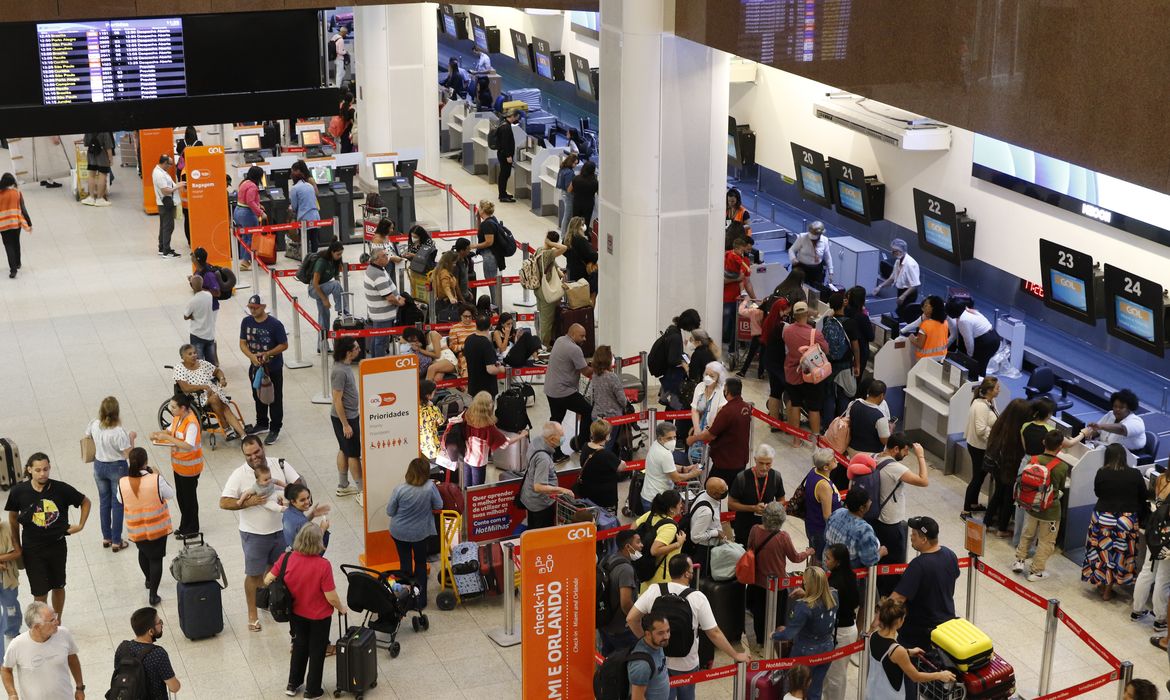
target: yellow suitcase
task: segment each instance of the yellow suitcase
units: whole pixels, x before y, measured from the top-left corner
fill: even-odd
[[[513,100],[502,103],[502,110],[505,115],[514,109],[524,112],[528,112],[528,104],[521,100]]]
[[[992,640],[976,626],[964,618],[957,618],[938,625],[931,633],[931,641],[938,650],[951,659],[959,670],[963,672],[984,666],[991,658],[994,650]]]

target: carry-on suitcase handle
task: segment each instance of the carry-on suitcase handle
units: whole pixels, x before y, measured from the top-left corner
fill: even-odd
[[[183,539],[183,547],[186,548],[192,546],[194,538],[198,535],[198,545],[205,545],[203,533],[199,532],[192,535],[189,535]]]

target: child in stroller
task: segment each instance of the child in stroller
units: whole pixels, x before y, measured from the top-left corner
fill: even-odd
[[[345,564],[340,567],[348,582],[347,605],[353,612],[366,613],[362,625],[378,633],[380,643],[388,637],[387,648],[392,658],[396,658],[400,652],[400,644],[396,638],[402,620],[410,613],[415,613],[410,622],[414,631],[429,629],[429,621],[426,615],[419,610],[416,588],[408,583],[399,583],[407,578],[399,571],[382,572],[361,566]]]

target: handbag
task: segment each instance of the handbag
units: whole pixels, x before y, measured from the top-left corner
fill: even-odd
[[[542,276],[539,288],[542,297],[546,303],[553,304],[559,302],[564,293],[564,289],[562,285],[563,276],[561,270],[555,265],[555,259],[550,258],[547,268]]]
[[[289,558],[292,552],[291,548],[286,548],[280,569],[275,579],[266,587],[258,588],[255,595],[257,607],[267,609],[276,622],[286,622],[291,619],[293,602],[291,593],[285,581],[285,575]]]
[[[747,585],[756,583],[756,559],[757,553],[763,549],[773,537],[774,537],[780,532],[777,530],[768,535],[758,547],[746,550],[736,563],[735,570],[735,578],[739,583]]]
[[[856,399],[848,405],[845,412],[841,415],[834,418],[830,423],[824,435],[824,438],[831,448],[838,452],[843,453],[848,448],[851,438],[851,425],[850,410]]]
[[[253,254],[257,259],[266,264],[273,264],[276,260],[276,233],[261,233],[253,234],[252,245]]]
[[[273,383],[268,373],[264,371],[257,393],[257,397],[260,402],[266,405],[272,405],[275,400],[275,392]]]
[[[795,488],[791,497],[784,502],[785,511],[787,516],[801,519],[805,519],[806,505],[805,479],[800,482]]]
[[[81,438],[80,443],[81,457],[83,463],[93,463],[96,459],[96,445],[92,435],[89,434],[87,428],[87,434]]]
[[[566,299],[566,303],[569,309],[579,309],[593,306],[588,281],[584,279],[579,279],[564,285]]]

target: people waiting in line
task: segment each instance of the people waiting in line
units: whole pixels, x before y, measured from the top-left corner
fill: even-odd
[[[318,352],[327,352],[327,339],[325,334],[332,329],[330,311],[336,304],[338,313],[343,316],[351,312],[345,305],[342,285],[340,279],[345,264],[343,260],[344,247],[340,241],[334,240],[313,264],[311,280],[308,289],[308,295],[317,302],[318,313],[317,320],[320,331],[320,337],[318,343]]]
[[[464,353],[464,345],[467,339],[477,331],[476,317],[478,312],[473,304],[464,303],[459,306],[457,322],[449,329],[447,336],[448,348],[456,354],[458,362],[458,372],[461,377],[466,377],[467,371]]]
[[[566,281],[572,282],[584,279],[588,282],[591,300],[595,306],[598,292],[598,265],[599,255],[590,242],[587,219],[579,216],[575,216],[569,221],[564,239],[564,244],[567,249],[564,254],[566,262]]]
[[[724,404],[710,423],[709,427],[690,436],[686,440],[688,447],[700,441],[707,443],[711,467],[708,476],[716,476],[731,484],[747,466],[749,457],[751,426],[751,406],[742,399],[742,380],[731,377],[724,382]]]
[[[417,598],[419,611],[425,609],[427,604],[427,538],[437,535],[433,512],[442,509],[443,502],[435,483],[429,477],[430,463],[426,458],[418,457],[409,462],[403,483],[395,486],[385,510],[390,520],[390,533],[396,547],[403,578],[412,582],[418,590]]]
[[[24,619],[27,629],[8,644],[0,670],[0,679],[9,698],[71,698],[83,700],[85,687],[77,644],[70,630],[62,625],[60,613],[44,602],[39,600],[29,603],[24,612]]]
[[[315,504],[310,489],[302,483],[292,483],[285,486],[283,490],[283,499],[286,506],[282,511],[282,528],[285,545],[291,546],[297,534],[305,524],[312,522],[322,529],[324,546],[328,548],[330,537],[330,522],[327,516],[332,512],[330,504]]]
[[[1105,444],[1120,443],[1132,453],[1142,449],[1146,446],[1146,428],[1143,419],[1136,414],[1140,404],[1135,393],[1128,389],[1121,389],[1110,395],[1111,411],[1105,413],[1097,422],[1088,424],[1088,428],[1092,431],[1091,436]]]
[[[387,268],[390,263],[388,255],[385,250],[373,250],[363,278],[363,288],[371,329],[379,329],[390,328],[397,325],[398,309],[406,303],[405,298],[401,296],[391,273]],[[388,351],[390,336],[383,335],[370,338],[371,349],[370,358],[384,357]]]
[[[15,177],[12,173],[4,173],[0,178],[0,239],[2,239],[9,268],[9,279],[15,279],[22,265],[21,252],[21,234],[32,233],[32,223],[26,207],[24,198],[17,185]]]
[[[751,282],[751,266],[747,258],[750,244],[747,238],[740,237],[733,240],[731,249],[724,253],[723,268],[723,293],[722,322],[723,344],[734,348],[736,333],[737,310],[741,293],[746,293],[749,298],[757,298]]]
[[[1047,396],[1041,396],[1030,402],[1031,414],[1030,419],[1020,431],[1021,438],[1023,442],[1025,455],[1030,457],[1043,454],[1045,450],[1044,442],[1047,434],[1056,427],[1053,419],[1057,409],[1056,401]],[[1091,427],[1087,426],[1074,437],[1067,437],[1063,439],[1061,449],[1066,448],[1083,440],[1094,431]]]
[[[420,378],[434,382],[446,378],[453,378],[457,373],[457,367],[458,361],[454,353],[445,345],[444,340],[440,333],[432,330],[425,332],[415,327],[408,327],[403,332],[401,338],[408,346],[411,352],[418,358]]]
[[[539,337],[544,347],[551,347],[554,341],[557,309],[564,292],[562,283],[563,279],[563,272],[557,264],[557,257],[565,254],[568,248],[560,242],[560,234],[556,231],[549,231],[542,245],[534,254],[538,259],[536,264],[541,272],[541,285],[535,290],[539,324]]]
[[[189,342],[195,347],[199,358],[218,366],[219,364],[215,340],[216,335],[215,328],[216,315],[213,308],[214,300],[210,292],[204,289],[202,275],[190,275],[189,284],[192,290],[192,296],[189,301],[183,319],[189,321]]]
[[[921,672],[910,659],[923,655],[924,648],[909,646],[909,642],[903,641],[901,631],[907,618],[908,611],[904,602],[891,597],[883,599],[878,606],[877,617],[877,630],[870,638],[866,653],[870,654],[865,694],[869,697],[898,700],[909,697],[908,690],[909,683],[925,683],[931,681],[950,683],[956,679],[954,673],[946,670],[930,672]]]
[[[1036,503],[1024,506],[1020,500],[1021,496],[1017,496],[1017,504],[1023,512],[1022,535],[1016,550],[1016,560],[1011,569],[1017,573],[1024,572],[1030,549],[1035,541],[1035,553],[1028,568],[1027,581],[1034,582],[1047,578],[1051,575],[1046,569],[1047,561],[1054,551],[1061,518],[1061,500],[1070,469],[1069,465],[1058,457],[1065,438],[1059,430],[1050,430],[1043,440],[1043,453],[1032,456],[1017,479],[1017,492],[1024,493],[1020,485],[1030,466],[1036,465],[1047,471],[1047,476],[1052,492],[1051,504]]]
[[[480,393],[485,393],[494,398],[498,393],[499,375],[505,373],[505,368],[499,358],[490,336],[492,323],[490,313],[480,312],[475,317],[475,331],[465,338],[462,349],[462,354],[468,382],[467,389],[468,393],[474,396]]]
[[[138,562],[148,590],[150,605],[157,606],[161,601],[158,590],[161,583],[168,536],[173,530],[167,502],[176,496],[175,491],[162,475],[147,465],[148,457],[147,451],[139,446],[129,450],[128,473],[120,479],[115,492],[119,504],[124,506],[127,534],[138,550]]]
[[[688,434],[693,435],[707,430],[726,401],[724,394],[724,386],[728,375],[722,363],[713,360],[704,366],[701,383],[697,384],[690,401],[691,415],[691,426]],[[689,448],[688,455],[691,463],[698,463],[702,457],[702,447],[700,442],[696,442]]]
[[[870,352],[870,345],[875,339],[875,333],[873,323],[865,306],[866,294],[865,288],[861,286],[853,286],[846,293],[846,304],[843,316],[853,319],[855,328],[858,333],[856,350],[857,354],[857,364],[863,372],[868,365]]]
[[[246,427],[230,408],[230,397],[226,394],[227,380],[225,373],[210,362],[200,359],[193,345],[185,344],[179,348],[181,362],[175,365],[173,371],[173,379],[178,391],[193,397],[193,403],[213,412],[224,431],[225,442],[230,442],[247,433]]]
[[[7,519],[1,519],[0,524],[0,645],[6,645],[21,632],[22,612],[19,601],[19,588],[20,582],[18,560],[20,556],[11,525]],[[0,658],[3,654],[4,646],[0,646]]]
[[[670,581],[669,570],[670,562],[680,553],[688,535],[677,527],[676,521],[683,511],[683,502],[678,492],[672,489],[656,494],[647,511],[634,521],[633,528],[637,531],[643,523],[648,523],[647,530],[654,533],[654,537],[648,541],[643,537],[643,557],[652,557],[657,565],[652,576],[641,583],[640,592],[644,592],[654,584]]]
[[[592,414],[594,419],[611,418],[625,414],[630,403],[625,393],[619,367],[614,366],[615,359],[612,349],[609,345],[600,345],[596,349],[590,363],[593,373],[590,379],[590,386],[592,393]],[[614,430],[610,432],[611,437],[606,446],[612,450],[618,432]]]
[[[201,247],[197,247],[192,252],[191,256],[194,274],[200,276],[203,280],[203,289],[209,292],[212,297],[212,311],[217,312],[220,307],[219,297],[222,292],[219,279],[213,266],[209,264],[207,250]],[[217,316],[214,312],[213,318]]]
[[[593,406],[580,392],[580,377],[592,378],[593,371],[585,359],[581,346],[586,341],[586,330],[582,325],[574,323],[568,329],[566,333],[555,341],[548,362],[544,390],[548,402],[551,421],[559,425],[563,422],[567,412],[572,411],[576,416],[575,436],[585,438],[586,427],[591,421]],[[555,459],[559,464],[568,458],[558,446],[555,452]],[[575,438],[574,445],[579,443]]]
[[[778,628],[771,638],[776,642],[792,640],[791,656],[797,657],[829,652],[835,647],[834,634],[836,630],[840,594],[829,586],[826,574],[819,566],[809,566],[803,573],[802,587],[793,591],[790,595],[796,601],[784,626]],[[812,678],[806,697],[810,700],[819,700],[828,668],[824,663],[812,668]]]
[[[798,551],[787,532],[782,530],[786,517],[783,504],[777,501],[771,501],[762,509],[759,524],[753,525],[744,548],[755,553],[755,583],[747,586],[746,595],[747,608],[752,614],[754,637],[757,648],[765,645],[767,631],[781,625],[788,607],[788,589],[781,589],[777,596],[776,619],[766,620],[766,587],[770,576],[776,576],[778,580],[787,577],[787,562],[798,564],[805,561],[815,553],[811,546]]]
[[[846,298],[844,292],[833,292],[828,299],[828,311],[821,319],[821,329],[830,347],[828,355],[831,364],[832,374],[827,382],[822,411],[823,416],[834,417],[842,414],[845,410],[849,400],[858,394],[858,383],[863,369],[859,362],[859,352],[861,333],[857,330],[855,320],[845,314]]]
[[[611,433],[615,432],[610,423],[602,419],[597,419],[589,427],[589,442],[582,448],[580,455],[581,471],[575,492],[580,497],[586,499],[616,516],[618,508],[618,496],[619,470],[624,467],[624,463],[615,452],[607,447]]]
[[[1167,615],[1170,602],[1170,565],[1163,564],[1170,555],[1170,546],[1156,547],[1149,544],[1149,533],[1159,527],[1170,508],[1170,472],[1164,472],[1153,479],[1148,492],[1150,510],[1146,521],[1147,561],[1142,567],[1134,586],[1131,620],[1140,621],[1152,613],[1154,617],[1153,630],[1164,634],[1167,629]],[[1165,646],[1165,642],[1160,641],[1159,646]]]
[[[728,496],[729,488],[725,481],[718,477],[709,477],[704,484],[704,490],[692,503],[689,510],[690,519],[690,529],[687,535],[693,561],[702,567],[700,571],[709,571],[709,557],[710,549],[728,540],[721,517],[724,510],[722,501]]]
[[[502,312],[497,317],[494,328],[490,331],[490,338],[498,359],[506,357],[515,340],[517,332],[513,314],[506,312]]]
[[[960,517],[967,518],[974,512],[982,512],[988,509],[979,503],[979,498],[987,472],[984,468],[984,459],[993,426],[998,417],[998,411],[994,403],[1001,390],[1000,381],[995,377],[986,377],[974,390],[974,395],[970,405],[968,419],[964,435],[972,465],[972,475],[964,496],[964,505]]]
[[[834,642],[837,649],[850,645],[858,639],[859,631],[857,612],[861,598],[861,593],[857,578],[851,566],[851,553],[843,543],[834,543],[827,546],[824,553],[824,568],[828,576],[828,584],[838,594],[838,604]],[[852,656],[832,661],[826,674],[821,696],[827,700],[844,700],[846,688],[846,675]]]
[[[908,648],[930,648],[932,630],[940,624],[957,617],[954,604],[954,588],[959,575],[958,558],[952,550],[938,543],[939,527],[937,521],[927,516],[916,516],[908,521],[911,547],[918,553],[910,562],[889,598],[905,604],[907,611],[905,622],[898,634],[898,641]]]
[[[872,296],[878,297],[883,288],[893,285],[897,295],[896,299],[897,309],[899,316],[904,308],[916,301],[921,283],[920,269],[916,260],[908,254],[908,247],[906,241],[901,238],[895,238],[891,243],[891,253],[894,259],[891,275],[874,288]]]
[[[448,250],[440,257],[436,267],[432,274],[433,298],[436,305],[436,319],[441,322],[456,321],[459,308],[466,300],[462,294],[457,275],[458,253],[453,250]]]
[[[572,218],[581,217],[588,228],[593,220],[593,215],[599,187],[596,171],[596,163],[590,160],[586,160],[579,172],[571,181],[567,190],[572,196]]]
[[[799,426],[801,408],[807,414],[810,432],[814,435],[821,434],[822,420],[821,412],[824,402],[826,382],[806,381],[801,369],[801,359],[805,348],[818,344],[824,353],[829,353],[829,345],[823,334],[811,326],[809,305],[799,300],[792,308],[792,321],[784,326],[782,336],[785,347],[784,377],[789,403],[787,418],[790,425]],[[793,446],[799,445],[802,439],[793,436]]]
[[[864,393],[864,398],[851,402],[847,411],[850,422],[850,437],[849,448],[850,454],[863,453],[877,453],[884,450],[891,431],[890,418],[879,408],[885,400],[887,388],[885,382],[875,379],[870,381]]]
[[[494,398],[485,390],[474,395],[469,406],[459,419],[453,419],[449,425],[462,424],[462,460],[464,464],[465,482],[468,487],[485,484],[487,466],[492,451],[509,447],[529,435],[526,429],[512,436],[505,435],[497,426]]]
[[[543,425],[540,439],[532,440],[525,458],[525,475],[522,482],[520,500],[527,512],[527,525],[530,530],[554,526],[556,512],[554,499],[557,495],[573,498],[574,494],[571,489],[560,486],[554,456],[564,437],[564,430],[558,422],[550,421]]]
[[[134,635],[133,639],[121,641],[114,654],[114,671],[116,675],[123,668],[122,661],[128,661],[131,668],[135,665],[134,659],[141,668],[146,685],[145,696],[152,700],[169,698],[173,694],[177,695],[181,688],[181,683],[177,677],[166,650],[156,642],[164,635],[164,623],[154,606],[137,609],[130,617],[130,625]]]
[[[132,431],[128,432],[121,424],[119,402],[114,396],[107,396],[101,402],[97,417],[86,427],[85,436],[93,441],[95,449],[93,468],[99,496],[99,519],[103,540],[103,546],[117,552],[129,545],[122,539],[123,523],[123,507],[115,497],[120,479],[126,476],[128,467],[127,457],[138,435]]]
[[[335,340],[332,366],[330,372],[331,406],[330,415],[333,431],[338,447],[336,462],[338,478],[337,496],[354,495],[361,507],[363,497],[361,416],[360,398],[355,366],[362,353],[362,348],[358,339],[350,337],[342,337]],[[354,481],[351,487],[350,478]]]
[[[745,662],[750,659],[749,655],[735,649],[717,625],[710,601],[701,591],[692,590],[691,585],[695,570],[691,559],[683,554],[671,559],[667,565],[669,580],[645,588],[634,603],[626,619],[631,630],[641,629],[642,617],[664,608],[655,604],[658,599],[666,595],[681,596],[690,607],[690,618],[691,628],[687,630],[671,629],[672,636],[680,637],[688,632],[693,641],[689,648],[685,648],[677,655],[672,654],[675,645],[668,645],[666,661],[669,676],[676,676],[696,672],[699,668],[699,635],[700,629],[715,647],[729,656],[735,662]],[[670,689],[669,699],[694,700],[697,691],[693,684]]]
[[[521,114],[518,109],[511,109],[504,114],[504,119],[495,127],[496,135],[496,144],[495,148],[499,171],[497,177],[497,187],[498,201],[502,203],[512,203],[516,201],[515,197],[508,194],[507,187],[513,168],[516,151],[515,133],[513,129],[519,122]],[[485,276],[490,277],[494,276],[487,273],[485,266]],[[484,205],[481,201],[481,210]]]
[[[763,379],[765,370],[762,340],[763,324],[768,308],[768,301],[762,303],[752,299],[745,293],[741,293],[737,312],[738,316],[747,319],[751,335],[751,339],[747,353],[742,363],[737,370],[732,364],[727,367],[728,371],[734,371],[737,377],[745,378],[752,363],[758,355],[760,360],[756,376],[757,379]]]
[[[638,583],[632,562],[634,558],[642,554],[642,545],[639,535],[633,530],[627,529],[616,533],[615,540],[616,551],[606,557],[599,564],[609,578],[610,606],[613,612],[611,620],[606,624],[599,627],[600,646],[599,650],[602,655],[607,656],[617,649],[626,649],[634,645],[637,639],[626,621],[638,596]]]
[[[1017,472],[1025,454],[1021,433],[1031,414],[1031,405],[1026,399],[1012,399],[992,425],[983,459],[984,468],[993,478],[993,491],[983,523],[1000,539],[1009,539],[1013,534],[1011,524],[1015,507],[1013,493]]]
[[[672,322],[654,342],[647,357],[647,367],[650,373],[660,380],[659,402],[671,410],[679,410],[682,406],[681,389],[689,370],[684,333],[688,336],[701,326],[701,317],[695,309],[686,309],[677,316],[673,318]]]
[[[845,567],[873,567],[887,552],[878,539],[871,524],[864,518],[871,505],[872,498],[861,485],[854,485],[846,495],[843,508],[835,510],[827,520],[825,531],[826,550],[838,545],[845,548],[848,556],[844,563]]]
[[[236,205],[232,214],[233,223],[239,230],[267,224],[267,214],[260,203],[259,189],[265,177],[265,172],[260,166],[252,165],[249,169],[237,189]],[[240,232],[237,245],[241,271],[251,270],[251,253],[253,238],[252,234]],[[190,227],[186,222],[187,218],[185,215],[185,226]]]
[[[564,235],[568,229],[568,225],[572,215],[572,195],[568,190],[569,185],[576,175],[576,167],[578,163],[578,156],[569,152],[562,160],[559,166],[556,181],[556,189],[559,195],[558,204],[558,216],[560,233]]]
[[[755,449],[752,469],[743,470],[731,481],[728,493],[728,510],[734,513],[732,528],[736,542],[746,547],[753,529],[763,522],[762,518],[766,508],[773,503],[782,501],[786,494],[780,470],[772,468],[775,461],[775,449],[763,442]]]
[[[491,280],[496,278],[506,265],[506,258],[503,253],[503,236],[502,225],[495,216],[495,204],[487,199],[479,201],[477,212],[478,219],[477,234],[477,242],[471,245],[471,250],[476,251],[482,258],[483,273],[484,279]],[[501,188],[506,187],[506,181],[501,177]],[[510,201],[501,194],[500,201]]]
[[[665,614],[652,612],[640,618],[639,629],[642,636],[632,649],[632,654],[640,655],[627,664],[628,680],[631,692],[631,700],[668,700],[670,690],[666,659],[664,649],[669,643],[671,632],[670,624]]]
[[[1140,527],[1146,506],[1147,484],[1140,471],[1128,466],[1126,449],[1120,442],[1106,445],[1103,466],[1095,475],[1094,490],[1097,500],[1090,520],[1082,569],[1082,581],[1093,584],[1104,601],[1112,600],[1115,586],[1126,586],[1133,582],[1139,548]]]
[[[826,525],[833,512],[841,508],[840,495],[830,479],[830,473],[835,463],[835,457],[831,449],[819,448],[812,453],[812,467],[803,479],[805,514],[804,512],[805,533],[810,545],[814,550],[818,561],[822,555],[826,541]]]
[[[249,361],[248,376],[252,391],[256,415],[256,421],[251,433],[256,435],[267,434],[263,442],[267,445],[273,445],[278,441],[283,425],[284,414],[283,397],[283,354],[288,348],[288,337],[283,322],[267,313],[266,305],[259,294],[253,294],[247,301],[248,315],[241,320],[239,339],[240,350]],[[261,370],[264,374],[264,381],[271,382],[272,389],[270,402],[261,392],[263,385],[256,387],[256,376]]]
[[[677,432],[673,423],[661,422],[655,427],[655,441],[647,450],[646,463],[641,494],[643,512],[649,511],[653,500],[661,493],[675,489],[675,485],[696,479],[700,476],[701,468],[697,465],[678,465],[672,449],[676,442]]]
[[[929,487],[929,469],[925,457],[925,451],[920,443],[912,443],[904,433],[894,433],[887,441],[885,450],[875,456],[876,468],[879,472],[879,492],[876,497],[879,505],[879,515],[872,523],[875,533],[887,552],[880,560],[879,564],[902,564],[907,562],[907,526],[906,505],[908,498],[903,485],[924,488]],[[878,590],[883,595],[887,595],[897,582],[897,576],[887,576],[879,579]],[[917,462],[917,469],[913,470],[902,463],[912,452]]]
[[[452,250],[457,254],[456,265],[456,277],[460,288],[461,296],[465,303],[472,303],[475,297],[471,290],[469,283],[476,278],[472,257],[474,253],[469,239],[461,237],[455,241]]]

